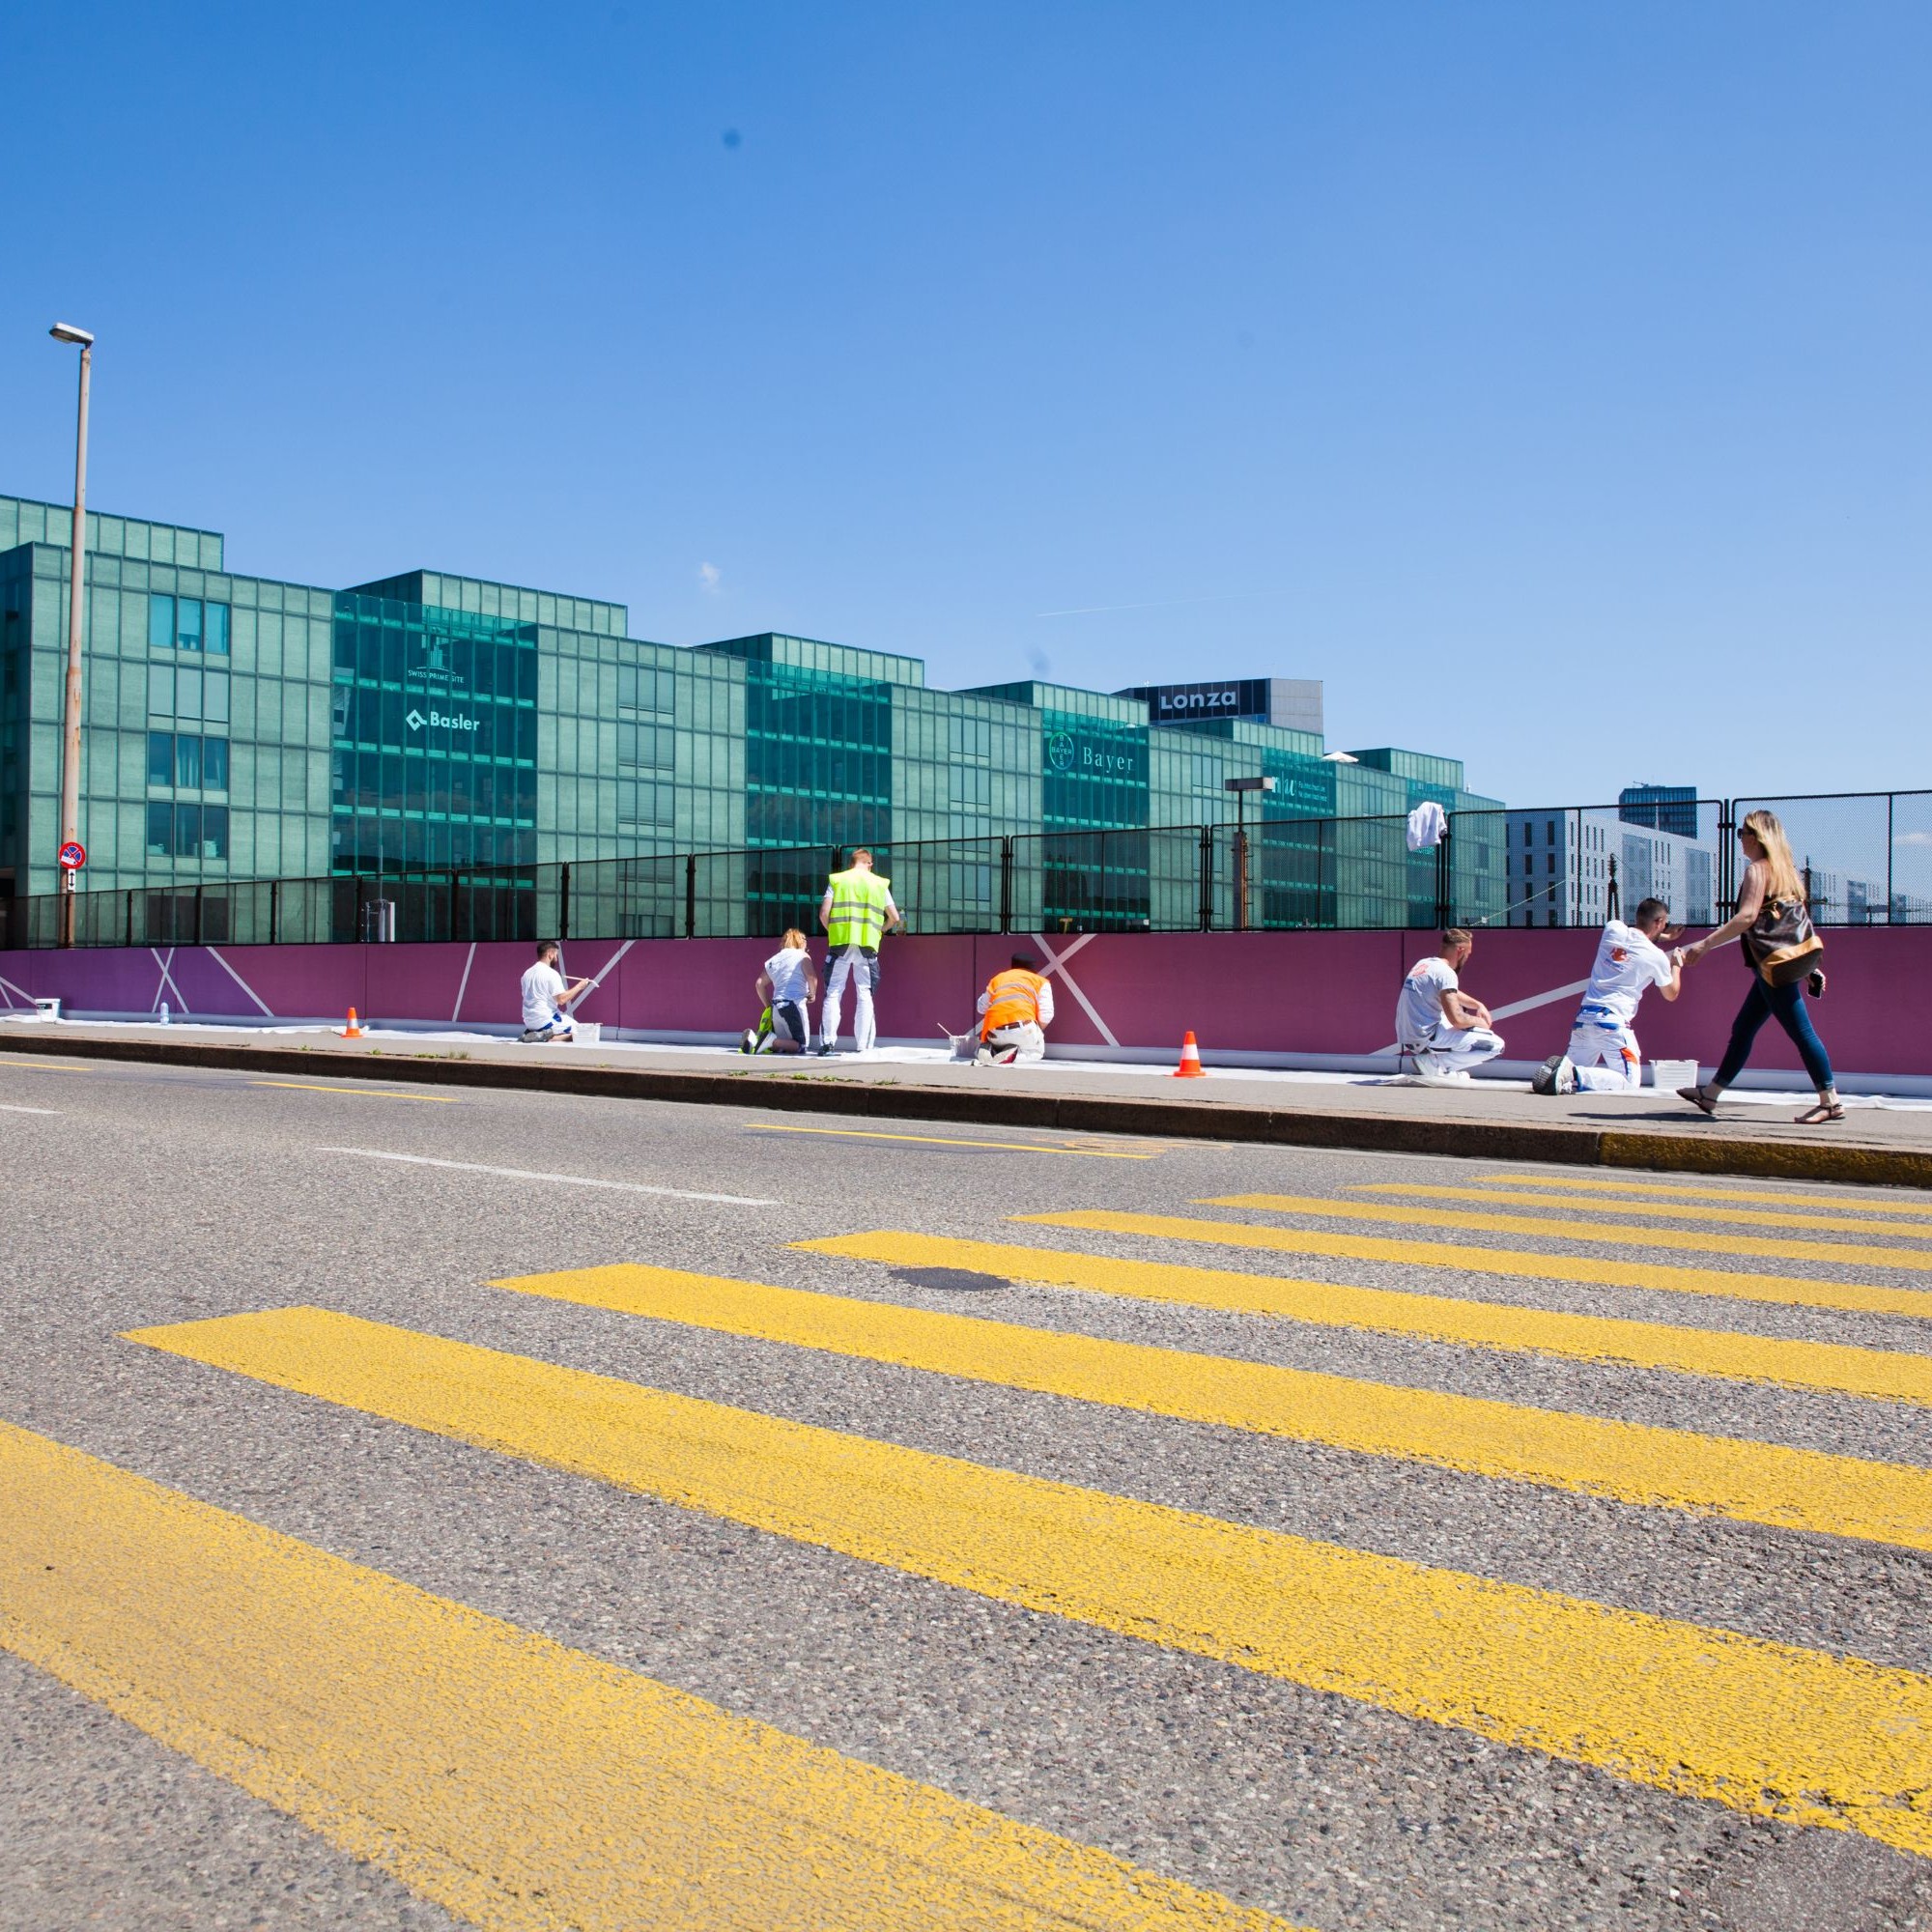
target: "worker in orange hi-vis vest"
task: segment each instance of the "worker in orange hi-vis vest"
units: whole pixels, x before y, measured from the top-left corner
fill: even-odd
[[[1045,1048],[1044,1029],[1055,1017],[1051,985],[1036,969],[1037,962],[1027,953],[1015,953],[1009,968],[994,975],[977,1005],[980,1014],[980,1044],[975,1057],[977,1065],[1008,1065],[1043,1060]]]

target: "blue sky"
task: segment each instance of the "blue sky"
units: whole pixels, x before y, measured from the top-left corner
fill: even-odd
[[[1165,676],[1288,674],[1325,678],[1332,745],[1401,744],[1465,756],[1472,785],[1520,803],[1605,799],[1634,779],[1757,793],[1923,785],[1932,623],[1932,8],[1897,4],[1412,4],[645,6],[25,9],[9,17],[9,238],[0,288],[0,491],[62,499],[71,488],[72,355],[44,337],[56,316],[98,330],[93,503],[225,530],[235,569],[337,585],[422,564],[625,601],[636,635],[685,644],[771,627],[922,656],[941,686],[1037,675],[1106,689]]]

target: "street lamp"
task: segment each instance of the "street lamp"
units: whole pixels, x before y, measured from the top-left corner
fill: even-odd
[[[1247,930],[1249,923],[1249,870],[1247,839],[1244,815],[1245,798],[1250,793],[1266,794],[1276,789],[1277,779],[1266,776],[1251,776],[1224,780],[1224,790],[1236,794],[1237,809],[1236,868],[1236,930]]]
[[[65,697],[61,820],[61,846],[76,842],[79,838],[81,675],[83,611],[85,595],[85,489],[89,393],[93,334],[67,323],[56,323],[49,331],[52,338],[80,348],[74,504],[71,537],[68,657]],[[60,946],[71,947],[74,943],[76,871],[72,867],[61,867]]]

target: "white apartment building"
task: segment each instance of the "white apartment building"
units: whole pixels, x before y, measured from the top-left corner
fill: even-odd
[[[1712,842],[1624,821],[1613,809],[1597,810],[1509,811],[1503,814],[1507,838],[1505,923],[1513,926],[1595,926],[1615,912],[1628,918],[1643,898],[1657,896],[1670,904],[1673,920],[1698,924],[1713,921],[1718,854]]]

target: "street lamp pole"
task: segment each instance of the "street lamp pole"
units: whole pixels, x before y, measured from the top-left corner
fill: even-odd
[[[1277,781],[1273,777],[1253,776],[1224,780],[1224,790],[1236,794],[1237,807],[1236,873],[1236,929],[1246,931],[1249,925],[1249,861],[1247,838],[1245,830],[1245,796],[1251,792],[1264,794],[1275,790]]]
[[[92,333],[59,322],[48,331],[55,339],[80,347],[74,502],[71,537],[68,655],[65,695],[61,820],[61,839],[63,847],[79,839],[83,615],[85,605],[85,495]],[[74,945],[76,873],[72,867],[61,867],[60,946]]]

